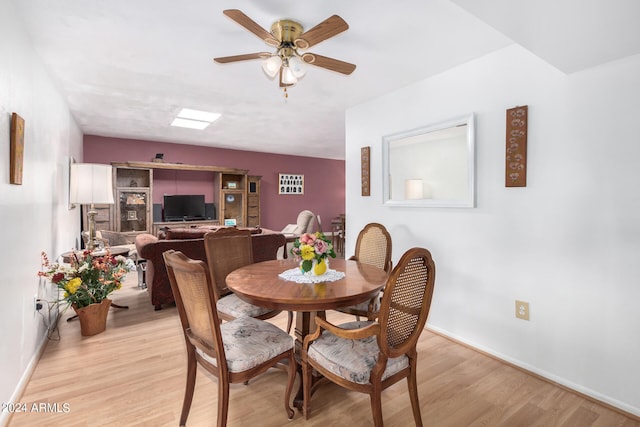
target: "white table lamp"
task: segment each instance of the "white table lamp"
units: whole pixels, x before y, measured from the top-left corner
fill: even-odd
[[[405,200],[416,200],[424,198],[423,191],[423,179],[406,179],[405,182]]]
[[[85,204],[91,205],[88,214],[88,219],[89,235],[87,245],[87,250],[93,250],[95,247],[95,238],[96,234],[95,225],[95,217],[97,213],[93,204],[114,204],[112,180],[112,165],[83,163],[72,163],[70,170],[70,203]]]

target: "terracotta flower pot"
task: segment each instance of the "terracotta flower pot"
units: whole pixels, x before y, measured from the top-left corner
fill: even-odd
[[[111,305],[111,299],[106,298],[100,303],[95,303],[85,307],[78,308],[74,305],[71,305],[77,314],[81,325],[81,336],[90,336],[98,334],[102,332],[106,329],[106,322],[109,309]]]

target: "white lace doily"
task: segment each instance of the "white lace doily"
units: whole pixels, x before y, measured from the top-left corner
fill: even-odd
[[[328,269],[323,275],[317,276],[307,273],[303,273],[299,267],[282,272],[278,276],[283,279],[288,281],[292,281],[298,283],[311,283],[330,282],[339,280],[345,277],[345,273],[336,270]]]

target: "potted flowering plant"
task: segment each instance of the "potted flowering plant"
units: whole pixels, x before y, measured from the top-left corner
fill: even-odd
[[[318,276],[324,274],[328,268],[328,257],[336,257],[333,245],[329,239],[321,232],[317,232],[314,234],[306,233],[302,235],[294,242],[290,253],[300,262],[300,268],[303,273],[311,273]]]
[[[91,335],[103,331],[106,324],[106,316],[112,301],[107,297],[114,291],[121,288],[122,282],[129,271],[135,270],[135,266],[132,260],[121,256],[111,256],[107,250],[106,254],[98,256],[86,251],[80,253],[72,252],[70,264],[60,263],[51,263],[45,252],[41,252],[43,269],[37,274],[48,279],[63,293],[58,302],[64,302],[75,310],[81,321],[82,335]],[[82,322],[94,311],[104,318],[104,326],[100,323],[97,327],[97,332],[89,331],[91,327]]]

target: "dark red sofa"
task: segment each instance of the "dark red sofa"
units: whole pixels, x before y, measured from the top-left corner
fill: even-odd
[[[177,228],[167,230],[164,238],[159,238],[150,234],[141,234],[136,237],[135,243],[138,256],[146,260],[146,281],[152,304],[156,310],[161,309],[163,304],[172,304],[174,300],[162,254],[170,249],[182,252],[189,258],[207,261],[204,246],[204,235],[213,230],[205,228]],[[253,254],[254,262],[259,262],[276,259],[279,248],[286,244],[286,237],[282,234],[268,230],[252,229]]]

